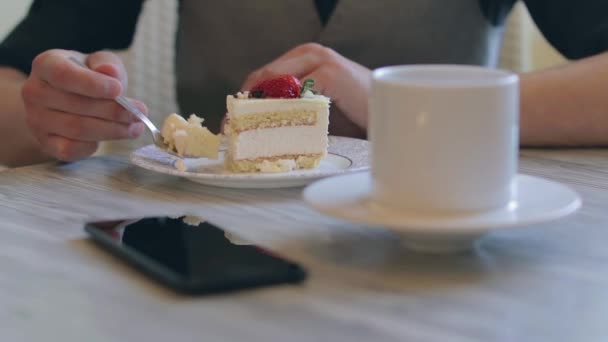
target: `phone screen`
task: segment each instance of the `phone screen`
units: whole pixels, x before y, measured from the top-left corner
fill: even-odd
[[[207,293],[228,291],[282,283],[294,283],[302,281],[306,275],[305,270],[300,266],[260,247],[238,240],[222,229],[208,222],[201,222],[195,217],[185,216],[180,218],[162,217],[154,217],[117,221],[92,222],[86,225],[85,230],[100,244],[154,278],[179,291],[197,293]]]

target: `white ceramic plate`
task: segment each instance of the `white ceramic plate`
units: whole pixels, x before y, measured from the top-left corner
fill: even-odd
[[[184,159],[187,167],[187,171],[181,171],[175,168],[175,163],[179,158],[159,149],[153,145],[149,145],[136,150],[131,155],[130,159],[133,164],[152,171],[170,175],[183,177],[196,182],[208,185],[233,188],[277,188],[302,186],[321,178],[365,170],[369,169],[369,143],[365,140],[350,138],[329,136],[328,155],[322,160],[317,168],[309,170],[298,170],[286,173],[233,173],[224,169],[224,153],[220,151],[220,157],[217,161],[205,158],[192,158]]]
[[[434,216],[408,212],[384,207],[373,202],[370,198],[372,183],[369,171],[354,174],[334,177],[316,182],[305,189],[304,198],[311,206],[328,215],[354,222],[368,225],[387,227],[402,234],[405,245],[414,250],[433,252],[452,252],[470,248],[475,240],[490,230],[534,224],[559,218],[575,212],[581,205],[581,199],[574,191],[562,184],[536,177],[521,174],[516,176],[516,193],[510,204],[505,208],[487,212],[464,215]]]

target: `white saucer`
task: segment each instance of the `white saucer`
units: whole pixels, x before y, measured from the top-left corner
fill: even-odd
[[[335,177],[318,181],[306,188],[303,194],[305,201],[322,213],[357,223],[386,227],[398,232],[402,235],[405,245],[414,250],[430,252],[452,252],[471,248],[475,240],[491,230],[516,226],[529,225],[556,219],[575,212],[581,205],[581,200],[577,193],[566,186],[555,182],[536,177],[520,174],[516,176],[516,194],[508,207],[484,213],[440,216],[423,215],[418,213],[410,213],[380,206],[369,198],[372,185],[369,171]]]
[[[221,150],[219,159],[215,160],[204,158],[191,158],[183,159],[187,167],[185,171],[178,170],[175,166],[175,162],[180,159],[160,149],[153,145],[149,145],[136,150],[131,154],[130,158],[132,163],[143,168],[156,172],[169,175],[183,177],[192,181],[208,185],[233,188],[279,188],[303,186],[321,178],[366,170],[369,169],[369,141],[351,138],[329,136],[328,155],[322,160],[317,168],[308,170],[298,170],[286,173],[233,173],[224,169],[224,152]]]

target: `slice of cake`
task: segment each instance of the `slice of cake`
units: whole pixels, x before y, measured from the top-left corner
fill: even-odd
[[[302,88],[298,79],[292,76],[285,75],[274,79],[264,81],[253,87],[251,91],[227,96],[227,119],[224,131],[228,138],[228,149],[226,157],[226,167],[233,172],[286,172],[298,169],[308,169],[316,167],[327,153],[330,98],[315,94],[312,89],[313,85],[312,80],[307,80]]]
[[[207,128],[202,126],[203,119],[193,114],[186,120],[178,114],[173,113],[166,118],[161,129],[161,134],[165,143],[171,151],[183,157],[205,157],[213,159],[218,159],[218,155],[220,142],[220,137],[210,132]]]

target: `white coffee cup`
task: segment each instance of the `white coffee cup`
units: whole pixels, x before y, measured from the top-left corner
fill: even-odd
[[[514,193],[514,177],[516,173],[518,152],[519,90],[519,76],[510,72],[481,67],[458,65],[408,65],[386,67],[374,70],[370,106],[369,134],[372,147],[372,177],[373,181],[372,200],[379,205],[412,212],[436,214],[458,214],[492,210],[509,205]]]

